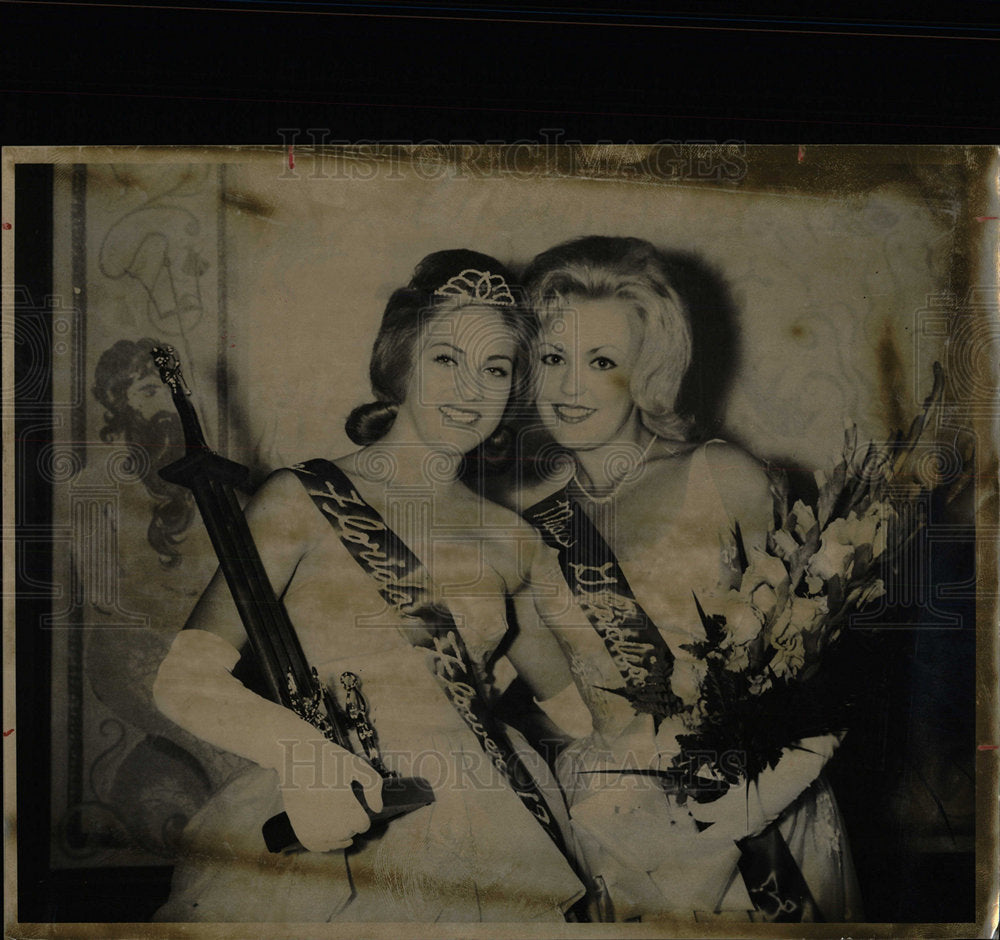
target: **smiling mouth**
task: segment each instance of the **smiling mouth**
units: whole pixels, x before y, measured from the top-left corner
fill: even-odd
[[[557,418],[561,421],[572,424],[576,424],[585,420],[595,413],[596,409],[588,408],[580,406],[561,404],[557,404],[552,406],[554,412]]]
[[[451,423],[458,424],[464,426],[472,426],[480,420],[481,416],[481,412],[450,406],[440,406],[438,411]]]

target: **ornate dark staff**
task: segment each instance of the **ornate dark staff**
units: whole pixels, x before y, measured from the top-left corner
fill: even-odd
[[[349,715],[344,716],[332,694],[306,660],[294,628],[269,579],[234,491],[247,483],[249,469],[212,451],[206,442],[173,347],[159,346],[150,351],[163,381],[169,388],[182,425],[187,451],[184,457],[159,470],[163,479],[190,489],[194,496],[252,648],[260,664],[267,689],[273,700],[295,712],[331,741],[349,751],[353,751],[348,729],[353,724],[369,762],[383,776],[383,810],[376,814],[367,809],[374,825],[434,802],[433,790],[424,778],[398,776],[386,769],[373,746],[372,733],[352,673],[341,678],[348,690]],[[265,840],[271,852],[285,851],[298,841],[285,812],[268,819],[263,828]],[[355,784],[355,792],[364,807],[360,786]]]

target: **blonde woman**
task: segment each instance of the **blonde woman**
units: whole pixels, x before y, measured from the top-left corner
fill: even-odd
[[[581,626],[554,628],[576,684],[548,703],[550,712],[563,707],[563,726],[582,724],[584,707],[592,729],[561,754],[558,771],[568,799],[578,852],[603,897],[605,917],[617,920],[645,919],[668,914],[758,916],[738,867],[742,851],[736,843],[777,825],[815,902],[799,916],[852,921],[860,916],[850,855],[834,800],[820,772],[840,741],[834,734],[810,739],[784,755],[776,768],[710,802],[679,801],[638,770],[668,769],[685,729],[680,715],[698,696],[703,666],[691,649],[704,636],[693,595],[706,601],[728,589],[734,526],[739,524],[747,550],[763,547],[771,517],[769,482],[758,462],[726,442],[691,443],[689,422],[674,409],[691,357],[691,326],[668,257],[641,239],[594,236],[564,243],[535,257],[524,276],[542,324],[536,348],[538,414],[553,440],[572,457],[572,478],[564,487],[540,482],[520,494],[520,507],[549,544],[549,580],[566,582],[586,615]],[[653,717],[634,708],[622,693],[653,674],[665,676],[665,690],[679,703],[678,716],[655,725]]]

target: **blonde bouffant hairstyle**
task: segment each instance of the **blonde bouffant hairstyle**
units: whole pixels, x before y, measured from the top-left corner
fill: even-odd
[[[676,412],[679,389],[692,360],[692,337],[689,313],[674,286],[672,268],[665,254],[647,241],[632,237],[585,236],[561,244],[538,255],[528,266],[524,280],[542,324],[570,306],[570,298],[598,299],[619,298],[629,303],[639,319],[643,332],[639,355],[630,384],[630,392],[645,428],[662,438],[687,441],[693,428],[691,419]]]

